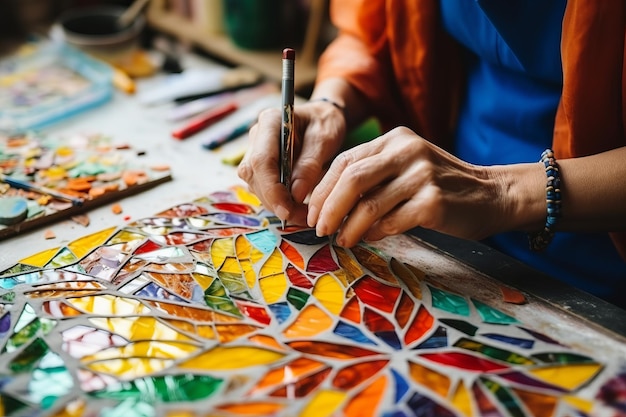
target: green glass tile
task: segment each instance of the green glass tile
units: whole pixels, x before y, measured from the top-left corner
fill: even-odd
[[[52,407],[60,397],[64,396],[74,387],[73,378],[66,368],[62,359],[55,353],[49,352],[42,359],[38,368],[34,370],[29,385],[29,399],[34,403],[40,404],[43,409],[48,409]]]
[[[0,392],[0,409],[3,409],[5,414],[3,414],[9,416],[18,415],[22,415],[21,413],[27,406],[27,404],[12,396],[2,392]],[[23,413],[23,415],[30,415],[30,413]]]
[[[15,292],[11,291],[12,292],[8,292],[2,295],[0,298],[2,301],[11,303],[14,302],[15,298]]]
[[[223,285],[228,291],[230,294],[235,295],[249,290],[245,281],[245,277],[241,274],[237,274],[228,272],[218,272],[219,279]]]
[[[15,373],[31,371],[36,365],[49,351],[48,345],[41,339],[37,338],[31,343],[18,355],[9,363],[9,369]]]
[[[5,276],[19,274],[26,272],[37,270],[40,268],[23,264],[17,264],[12,267],[0,273],[0,277]],[[0,280],[0,285],[2,285],[1,282],[3,280]]]
[[[49,268],[57,268],[67,266],[74,263],[78,261],[78,259],[72,251],[67,248],[64,248],[44,267]]]
[[[453,345],[455,346],[464,349],[482,353],[485,356],[509,363],[514,364],[526,365],[531,365],[535,364],[535,361],[514,352],[484,344],[467,338],[462,338]]]
[[[519,323],[515,318],[504,313],[477,300],[472,299],[472,301],[479,313],[484,322],[488,323],[497,324],[504,324]]]
[[[111,386],[103,390],[92,392],[90,395],[100,398],[119,400],[124,400],[134,398],[140,398],[144,401],[152,402],[157,401],[166,402],[195,401],[208,398],[217,392],[224,383],[223,379],[205,375],[183,374],[185,375],[172,375],[141,378],[121,384]]]
[[[466,321],[453,319],[440,319],[441,322],[461,332],[471,336],[475,335],[478,329],[478,327]]]
[[[432,303],[434,307],[452,313],[459,315],[466,316],[470,316],[470,310],[469,305],[464,297],[428,285],[432,296]]]
[[[512,417],[523,417],[527,416],[527,415],[516,400],[514,396],[511,394],[510,390],[506,388],[495,382],[481,376],[480,380],[488,390],[490,390],[496,397],[499,401],[507,410]]]
[[[287,299],[296,309],[301,310],[304,306],[310,296],[309,294],[301,290],[292,287],[288,291],[287,295]]]
[[[595,363],[596,361],[590,357],[574,353],[564,352],[545,352],[547,353],[542,353],[531,355],[531,357],[545,363],[556,364],[576,364],[591,363]]]
[[[101,417],[153,417],[157,414],[153,405],[145,401],[133,399],[128,399],[118,404],[114,407],[109,407],[103,408],[102,412],[100,413]]]

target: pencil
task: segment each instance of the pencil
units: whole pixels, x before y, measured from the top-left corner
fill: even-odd
[[[46,187],[38,186],[29,182],[20,180],[14,179],[4,174],[0,174],[0,181],[5,183],[9,185],[14,188],[27,190],[36,192],[41,194],[48,195],[55,198],[64,200],[69,201],[75,206],[81,206],[84,201],[83,199],[61,193]]]
[[[184,139],[196,133],[214,123],[229,114],[237,110],[238,106],[235,102],[230,101],[211,109],[190,121],[188,124],[183,127],[172,132],[172,136],[180,140]]]
[[[291,48],[284,48],[282,55],[282,89],[281,93],[282,105],[282,121],[280,141],[280,153],[279,157],[280,163],[280,182],[285,185],[288,192],[291,192],[291,179],[293,159],[294,131],[293,118],[294,96],[295,53],[295,50]],[[283,230],[286,222],[282,220],[281,223]]]
[[[207,149],[213,150],[239,137],[248,132],[256,120],[249,120],[234,128],[230,128],[230,127],[226,130],[219,132],[215,135],[212,135],[210,139],[205,141],[202,146]]]

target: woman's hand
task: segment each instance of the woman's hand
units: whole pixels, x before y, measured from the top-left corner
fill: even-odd
[[[519,227],[540,227],[545,214],[544,176],[542,164],[523,164],[507,167],[488,167],[476,166],[462,161],[418,136],[408,128],[399,127],[372,141],[340,154],[311,195],[307,222],[321,236],[338,232],[337,243],[350,248],[361,239],[376,240],[420,226],[463,238],[480,239],[495,233]]]
[[[266,208],[274,213],[280,218],[294,224],[306,225],[307,206],[303,203],[322,177],[325,169],[338,151],[344,139],[346,131],[346,121],[341,111],[328,102],[309,102],[295,106],[294,120],[295,130],[294,162],[291,181],[292,185],[290,192],[280,183],[279,160],[279,144],[281,121],[281,111],[277,109],[267,109],[260,114],[257,123],[249,130],[250,146],[238,168],[238,176],[247,182],[252,192],[256,194]]]

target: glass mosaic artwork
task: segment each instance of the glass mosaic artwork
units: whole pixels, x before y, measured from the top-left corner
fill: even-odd
[[[141,162],[138,152],[118,139],[99,133],[79,133],[60,135],[54,135],[30,132],[26,134],[10,135],[0,134],[0,173],[11,179],[41,187],[42,192],[12,187],[0,179],[0,198],[19,196],[23,198],[28,206],[27,217],[14,224],[0,222],[0,240],[61,218],[66,219],[73,215],[97,206],[170,180],[171,176],[169,166],[165,165],[158,165],[149,166]],[[81,205],[73,204],[70,199],[80,199]],[[57,195],[45,192],[50,190]]]
[[[281,230],[279,220],[261,207],[256,197],[237,186],[119,227],[113,227],[21,260],[0,275],[0,416],[181,416],[491,416],[618,416],[626,414],[626,373],[619,361],[598,351],[595,356],[572,347],[491,305],[440,284],[420,268],[365,244],[349,249],[336,246],[331,237],[319,238],[309,229],[290,227]]]

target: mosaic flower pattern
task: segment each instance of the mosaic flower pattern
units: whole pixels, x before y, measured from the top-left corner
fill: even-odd
[[[23,259],[0,275],[0,416],[263,416],[488,416],[492,417],[622,415],[626,412],[626,375],[607,365],[608,359],[583,354],[493,307],[430,280],[418,266],[408,264],[365,244],[349,249],[336,246],[331,238],[318,238],[312,230],[292,227],[281,230],[278,219],[263,209],[255,196],[236,186],[118,228],[113,227]]]

